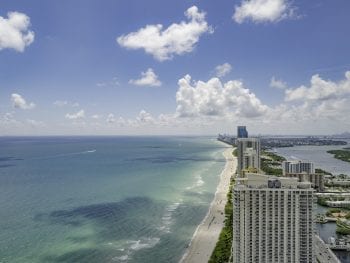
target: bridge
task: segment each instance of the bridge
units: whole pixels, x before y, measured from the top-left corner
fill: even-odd
[[[340,261],[332,251],[324,242],[318,235],[315,235],[315,254],[318,261],[318,262],[323,263],[341,263]]]

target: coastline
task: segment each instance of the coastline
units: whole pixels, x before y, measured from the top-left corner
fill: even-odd
[[[208,262],[217,242],[222,229],[224,227],[225,213],[224,211],[227,200],[227,194],[229,190],[230,180],[231,176],[235,173],[237,165],[237,159],[231,154],[234,148],[230,147],[223,152],[223,154],[226,159],[226,163],[224,168],[220,175],[220,180],[216,190],[214,198],[210,205],[208,212],[205,217],[197,228],[185,253],[180,261],[181,263],[185,263],[189,262],[194,263],[199,263]]]

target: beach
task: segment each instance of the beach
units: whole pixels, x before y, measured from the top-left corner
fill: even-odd
[[[224,210],[227,200],[227,194],[229,190],[230,180],[231,176],[235,173],[237,165],[237,158],[232,155],[233,148],[229,148],[222,153],[226,159],[226,164],[220,176],[220,181],[216,191],[214,199],[211,204],[208,213],[196,230],[189,246],[186,252],[180,262],[185,263],[189,262],[194,263],[201,263],[208,262],[218,240],[221,231],[224,226],[225,215]]]

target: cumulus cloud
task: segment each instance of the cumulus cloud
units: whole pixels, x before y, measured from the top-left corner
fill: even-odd
[[[345,79],[338,82],[334,82],[329,80],[325,80],[321,78],[318,74],[312,76],[309,87],[303,85],[297,88],[293,89],[287,89],[285,92],[285,101],[323,101],[335,99],[340,99],[350,94],[350,71],[345,72]]]
[[[12,94],[11,95],[11,100],[14,108],[23,109],[25,110],[34,108],[35,106],[35,105],[33,102],[29,103],[20,95],[15,93]]]
[[[34,40],[34,32],[29,30],[30,24],[30,18],[26,15],[22,13],[16,12],[7,12],[7,18],[0,16],[0,50],[8,48],[9,49],[13,49],[19,52],[23,52],[26,46],[29,46]]]
[[[114,114],[110,113],[107,117],[106,122],[109,123],[114,123],[116,120]]]
[[[176,94],[177,109],[176,110],[177,115],[181,117],[208,116],[224,116],[230,114],[242,117],[252,118],[260,116],[264,114],[268,111],[268,106],[264,105],[250,90],[244,87],[242,82],[238,80],[233,80],[223,84],[218,78],[213,78],[206,82],[201,81],[195,82],[191,82],[191,76],[187,75],[178,81],[179,88]]]
[[[196,6],[192,6],[185,11],[185,15],[189,21],[183,21],[178,24],[174,23],[164,30],[163,25],[159,24],[153,25],[147,25],[135,32],[132,32],[126,35],[123,35],[117,38],[117,43],[121,46],[130,49],[144,49],[146,53],[151,54],[156,59],[160,61],[168,60],[172,59],[174,55],[183,55],[181,54],[192,52],[201,35],[205,33],[209,33],[213,32],[212,28],[207,23],[205,19],[205,12],[200,12]]]
[[[137,118],[136,119],[138,122],[146,124],[153,123],[154,123],[155,120],[154,119],[152,115],[146,111],[145,110],[141,110]]]
[[[281,80],[277,79],[273,76],[271,79],[270,83],[270,87],[280,89],[286,89],[287,87],[287,83]]]
[[[65,118],[72,120],[84,119],[85,117],[85,112],[83,109],[75,113],[69,114],[71,113],[67,113],[65,116]]]
[[[158,77],[154,72],[152,68],[148,68],[146,72],[142,72],[141,74],[141,78],[139,79],[133,80],[133,79],[128,82],[131,84],[133,84],[139,86],[143,86],[158,87],[162,85],[161,81],[159,81]]]
[[[215,68],[216,74],[216,76],[221,77],[222,77],[226,75],[232,70],[232,66],[228,63],[223,63],[225,64],[219,65]]]
[[[256,23],[267,22],[276,22],[285,19],[294,17],[295,13],[295,8],[291,6],[289,0],[242,0],[241,4],[235,7],[235,11],[233,17],[234,20],[238,23],[242,23],[247,20],[250,20]]]

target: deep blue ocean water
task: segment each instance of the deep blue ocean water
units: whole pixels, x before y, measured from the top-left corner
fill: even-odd
[[[1,137],[0,142],[0,262],[100,262],[179,262],[197,226],[203,219],[213,198],[225,161],[222,155],[225,146],[211,138],[179,137]]]

